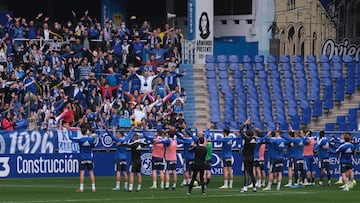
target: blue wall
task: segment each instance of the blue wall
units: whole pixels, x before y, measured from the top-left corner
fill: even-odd
[[[258,53],[258,42],[246,42],[244,36],[239,36],[241,37],[227,37],[215,38],[214,41],[214,55],[238,55],[241,62],[243,54],[244,55],[248,55],[252,58],[254,58]]]

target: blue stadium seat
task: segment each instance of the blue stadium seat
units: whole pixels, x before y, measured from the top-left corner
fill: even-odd
[[[233,121],[232,120],[229,124],[230,130],[239,130],[239,124],[237,122]]]
[[[216,79],[216,72],[214,71],[207,71],[206,74],[207,79]]]
[[[266,122],[266,130],[272,130],[270,131],[276,130],[276,124],[272,122],[268,122],[267,124]]]
[[[355,122],[357,121],[358,113],[358,108],[350,108],[348,111],[348,121],[355,121]]]
[[[280,124],[280,130],[285,131],[289,130],[289,124],[287,122],[283,122],[281,123]]]
[[[349,95],[354,94],[356,91],[356,73],[349,73],[349,72],[348,70],[348,75],[346,79],[346,86],[345,84],[346,88],[345,93]],[[349,68],[349,65],[348,66]]]
[[[215,63],[206,63],[206,71],[215,71],[216,70]]]
[[[240,67],[239,63],[230,63],[229,65],[229,69],[232,71],[238,71]]]
[[[258,71],[264,71],[265,69],[265,64],[263,63],[255,63],[255,70]]]
[[[217,62],[220,63],[226,63],[227,61],[227,56],[225,55],[218,55],[217,58]]]
[[[253,71],[253,67],[251,63],[244,63],[243,66],[243,70],[246,71]]]
[[[292,115],[291,118],[291,125],[292,129],[297,130],[301,129],[300,128],[300,120],[299,115],[295,114],[297,115]]]
[[[311,108],[309,107],[305,108],[302,110],[302,117],[301,124],[306,124],[304,125],[309,124],[311,123]]]
[[[282,71],[291,71],[291,64],[289,63],[282,63],[281,68],[282,66]]]
[[[321,55],[320,57],[320,61],[321,63],[325,63],[329,62],[329,57],[325,55]]]
[[[248,78],[254,79],[255,77],[255,72],[250,70],[245,72],[245,77]]]
[[[308,66],[308,70],[311,71],[318,71],[318,67],[316,63],[315,62],[313,63],[309,63]]]
[[[229,55],[228,57],[228,61],[231,63],[238,63],[239,61],[239,56],[237,55]]]
[[[305,76],[305,72],[302,70],[297,70],[296,73],[296,77],[299,78],[304,78]]]
[[[247,55],[244,55],[243,57],[243,61],[244,63],[248,63],[251,62],[251,57]]]
[[[273,55],[269,55],[267,58],[267,62],[270,63],[276,63],[277,59],[277,56]]]
[[[313,108],[313,112],[312,116],[314,117],[318,117],[322,116],[323,102],[320,100],[315,100],[314,103]]]
[[[267,80],[268,75],[266,71],[259,71],[258,74],[259,79],[266,79]]]
[[[235,70],[237,71],[234,71],[234,76],[233,77],[237,79],[242,79],[243,77],[243,72],[239,70]]]
[[[281,55],[280,58],[280,62],[283,63],[289,63],[290,61],[290,56],[288,55]]]
[[[334,100],[332,98],[326,97],[325,101],[324,99],[324,104],[323,108],[326,110],[329,110],[334,108]]]
[[[290,70],[287,70],[283,71],[283,77],[286,78],[293,78],[293,75],[291,71]]]
[[[268,69],[270,70],[268,71],[278,71],[278,65],[275,63],[269,63]]]
[[[344,78],[341,77],[336,80],[336,86],[335,90],[336,88],[335,95],[335,102],[339,102],[344,101],[345,88],[344,84],[345,86]]]
[[[224,122],[218,122],[216,123],[216,127],[218,130],[222,130],[227,129],[227,124]]]
[[[257,63],[263,63],[264,61],[264,56],[262,55],[256,55],[254,61]]]
[[[316,57],[313,55],[307,55],[307,61],[306,59],[307,63],[316,63]]]
[[[303,61],[303,56],[301,55],[294,55],[293,61],[295,62],[293,63],[302,63]]]
[[[335,129],[335,123],[326,123],[325,125],[325,129],[323,130],[328,131],[334,131]]]
[[[218,63],[218,70],[221,71],[228,71],[228,68],[226,63]]]
[[[214,56],[212,55],[206,55],[205,58],[205,62],[208,63],[215,63],[216,61]]]
[[[219,74],[219,78],[222,79],[228,79],[229,78],[228,71],[220,71],[218,72]]]

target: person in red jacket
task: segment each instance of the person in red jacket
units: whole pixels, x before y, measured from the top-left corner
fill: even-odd
[[[6,117],[3,118],[1,124],[2,129],[5,130],[14,130],[15,124],[15,123],[12,119],[12,115],[10,111],[9,110],[6,114]]]
[[[71,127],[72,124],[75,116],[75,111],[72,109],[71,104],[69,101],[64,108],[62,113],[58,116],[56,120],[59,121],[65,125],[67,126],[65,127]]]
[[[110,99],[110,101],[112,101],[113,95],[113,91],[117,91],[115,90],[118,89],[119,85],[113,86],[111,87],[107,81],[104,85],[105,86],[99,85],[99,90],[100,88],[101,92],[102,99]]]

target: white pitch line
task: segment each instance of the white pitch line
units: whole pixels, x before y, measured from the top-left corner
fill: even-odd
[[[32,203],[45,203],[50,202],[54,203],[61,202],[80,202],[78,201],[85,202],[83,201],[90,202],[108,201],[135,200],[143,200],[164,199],[174,199],[195,198],[213,198],[234,197],[255,196],[264,196],[275,195],[296,194],[312,194],[315,192],[304,192],[272,191],[266,191],[268,192],[258,193],[249,192],[247,193],[230,194],[216,195],[206,195],[204,196],[200,194],[196,194],[188,195],[185,194],[181,196],[175,196],[157,197],[153,196],[145,197],[132,197],[116,198],[112,198],[90,199],[71,199],[65,200],[67,199],[57,200],[42,200],[28,201],[30,200],[22,201],[10,201],[8,202],[15,203],[25,203],[23,202]]]

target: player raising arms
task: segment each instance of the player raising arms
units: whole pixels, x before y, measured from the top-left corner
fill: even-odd
[[[239,139],[235,137],[229,137],[230,132],[229,129],[224,129],[223,132],[223,138],[218,138],[214,139],[214,142],[221,142],[222,144],[222,149],[221,153],[223,169],[224,177],[224,182],[223,186],[220,187],[220,189],[225,189],[234,187],[233,186],[233,177],[232,158],[232,146],[236,139]]]
[[[308,145],[308,138],[305,136],[301,136],[301,134],[297,131],[292,131],[292,128],[289,134],[293,134],[293,136],[285,137],[287,136],[282,136],[293,148],[294,166],[295,184],[291,187],[303,187],[303,186],[306,176],[304,169],[304,160],[303,153],[305,144],[306,145]],[[299,172],[301,175],[301,182],[299,179]]]
[[[194,182],[196,179],[199,172],[200,184],[202,189],[202,193],[203,195],[207,194],[205,192],[204,176],[205,164],[206,164],[205,159],[207,152],[207,150],[205,146],[204,145],[204,138],[201,131],[200,131],[199,136],[198,144],[193,146],[190,150],[194,152],[195,153],[195,157],[194,170],[193,172],[191,181],[188,189],[188,193],[186,194],[190,195],[193,187]]]
[[[83,192],[84,190],[84,183],[85,169],[87,169],[89,174],[92,185],[92,192],[96,192],[95,181],[94,170],[93,172],[94,167],[93,162],[94,164],[92,150],[98,138],[96,134],[94,133],[93,129],[88,129],[88,126],[86,126],[81,128],[81,132],[83,136],[79,138],[70,137],[70,139],[78,143],[80,148],[80,164],[79,168],[80,172],[80,185],[79,189],[76,190],[76,192]]]
[[[125,137],[123,132],[118,132],[116,137],[114,136],[112,136],[116,133],[114,129],[113,134],[111,134],[114,141],[116,143],[117,149],[115,157],[115,161],[116,179],[116,184],[115,188],[112,189],[115,190],[120,190],[120,187],[121,173],[124,177],[124,189],[127,190],[128,188],[128,184],[127,163],[127,157],[126,152],[127,144],[129,140],[132,136],[134,132],[134,129],[131,129],[127,134]]]
[[[173,177],[173,183],[172,190],[176,190],[177,175],[176,171],[177,161],[177,156],[176,152],[177,148],[177,141],[175,137],[176,132],[172,131],[169,131],[165,133],[167,138],[160,141],[156,141],[159,143],[163,143],[165,147],[165,158],[166,162],[165,179],[165,190],[169,190],[170,178],[170,171],[172,171]]]
[[[183,153],[184,161],[183,165],[184,173],[184,179],[182,183],[181,182],[181,186],[185,186],[190,184],[191,178],[191,173],[194,162],[194,152],[191,152],[190,149],[192,143],[197,141],[198,139],[198,137],[192,133],[190,129],[186,128],[183,130],[185,131],[184,133],[178,132],[177,134],[178,140],[179,143],[180,141],[182,145],[183,144],[184,151]]]
[[[160,188],[164,190],[164,159],[165,151],[164,144],[159,142],[164,139],[163,136],[163,131],[159,130],[156,133],[156,138],[155,136],[144,129],[143,130],[143,134],[147,140],[153,142],[152,151],[152,175],[153,185],[149,188],[152,189],[156,189],[157,187],[157,173],[159,170],[160,179],[161,183],[160,184]]]
[[[281,132],[280,130],[276,130],[274,138],[265,139],[265,142],[270,146],[268,149],[271,156],[270,159],[269,175],[268,184],[263,190],[271,190],[271,186],[275,175],[277,175],[277,190],[280,190],[282,178],[283,158],[283,153],[286,146],[286,142],[281,136]],[[272,133],[271,131],[268,133],[268,137]]]
[[[250,118],[248,118],[245,123],[246,124],[242,126],[240,130],[240,134],[242,138],[244,141],[244,145],[242,153],[242,157],[244,172],[244,185],[241,191],[242,192],[247,192],[247,186],[250,184],[249,177],[251,178],[252,186],[254,192],[256,192],[256,184],[253,167],[254,167],[254,152],[257,142],[256,143],[256,138],[253,134],[253,130],[249,128],[250,122]],[[246,131],[244,132],[245,127]]]

